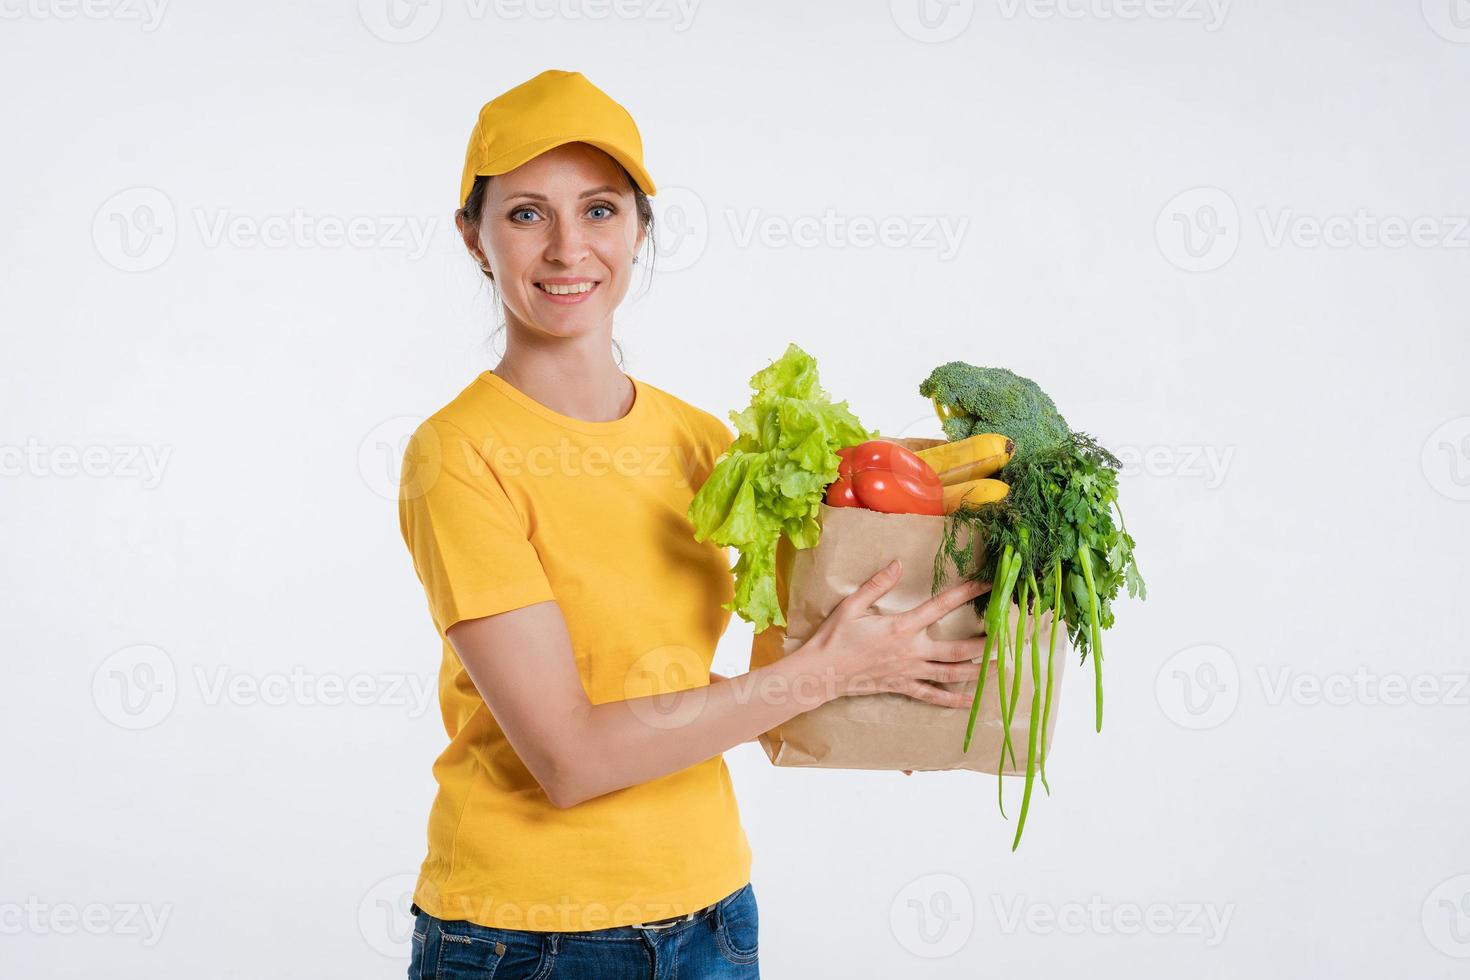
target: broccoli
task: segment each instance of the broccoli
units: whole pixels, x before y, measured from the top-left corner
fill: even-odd
[[[993,432],[1000,433],[1015,441],[1017,457],[1069,443],[1070,430],[1051,398],[1032,381],[1003,368],[977,367],[962,361],[952,361],[938,367],[919,386],[919,395],[931,398],[947,439],[955,441],[980,433]]]

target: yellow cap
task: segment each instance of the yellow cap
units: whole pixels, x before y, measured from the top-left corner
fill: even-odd
[[[469,141],[460,192],[460,207],[464,205],[477,176],[505,174],[549,149],[571,142],[585,142],[606,152],[621,164],[649,197],[656,193],[655,185],[642,164],[642,139],[630,114],[580,73],[548,69],[483,105]]]

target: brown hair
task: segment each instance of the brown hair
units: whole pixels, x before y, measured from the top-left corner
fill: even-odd
[[[648,258],[647,276],[651,277],[654,257],[657,252],[654,239],[654,215],[650,200],[647,195],[622,165],[614,162],[632,189],[635,200],[635,208],[639,223],[645,232]],[[489,178],[485,176],[477,176],[460,212],[467,224],[477,229],[482,219]],[[490,273],[484,272],[495,295],[497,312],[501,307],[498,287]],[[617,351],[617,361],[620,371],[623,366],[622,349],[614,338],[612,342]],[[502,320],[497,331],[505,329],[506,323]]]

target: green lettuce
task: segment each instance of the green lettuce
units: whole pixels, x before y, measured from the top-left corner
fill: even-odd
[[[815,359],[792,342],[781,357],[750,378],[753,400],[743,412],[729,412],[738,434],[691,501],[687,514],[698,540],[737,548],[734,599],[723,606],[752,624],[757,632],[786,623],[778,602],[775,579],[775,553],[782,533],[797,550],[815,546],[822,532],[816,516],[827,487],[836,479],[840,459],[835,450],[878,437],[864,428],[843,401],[834,403],[820,386]]]

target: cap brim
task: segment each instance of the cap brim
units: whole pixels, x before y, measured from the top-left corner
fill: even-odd
[[[461,207],[469,195],[475,177],[500,175],[513,170],[550,149],[573,142],[584,142],[605,152],[625,168],[638,186],[650,197],[656,195],[656,186],[646,170],[620,148],[593,137],[572,135],[533,141],[522,145],[479,167],[472,173],[467,172],[462,180]]]

